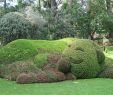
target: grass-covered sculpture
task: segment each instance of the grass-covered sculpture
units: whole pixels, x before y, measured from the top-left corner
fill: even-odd
[[[97,45],[93,42],[89,40],[78,39],[70,38],[65,38],[67,39],[55,40],[51,41],[45,40],[27,40],[21,39],[23,40],[17,40],[10,43],[0,49],[0,77],[7,78],[5,79],[14,80],[18,82],[16,83],[36,83],[43,82],[41,83],[50,82],[54,82],[66,80],[72,80],[78,78],[94,78],[99,76],[102,75],[103,72],[105,68],[105,57],[103,53]]]

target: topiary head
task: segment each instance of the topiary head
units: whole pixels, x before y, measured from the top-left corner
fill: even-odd
[[[68,48],[64,50],[63,55],[64,55],[69,58],[69,60],[71,63],[71,72],[78,78],[89,78],[96,77],[98,73],[100,70],[100,66],[97,58],[97,54],[96,49],[92,41],[88,40],[78,39],[70,45],[69,46]]]

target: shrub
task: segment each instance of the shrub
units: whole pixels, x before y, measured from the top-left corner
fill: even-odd
[[[64,72],[62,73],[66,73],[70,72],[71,68],[71,64],[70,63],[68,58],[67,60],[64,56],[64,58],[62,57],[58,62],[59,66],[58,67],[59,71]]]
[[[58,71],[56,72],[57,78],[57,80],[60,81],[64,81],[66,79],[64,73]]]
[[[40,83],[44,83],[48,82],[47,76],[45,72],[43,71],[39,71],[37,74],[36,82]]]
[[[2,75],[5,79],[12,80],[16,80],[17,76],[22,73],[28,73],[33,72],[31,73],[36,73],[40,71],[34,64],[33,66],[33,62],[29,61],[17,61],[19,62],[15,62],[12,64],[4,65],[4,69],[2,69],[4,71]],[[3,68],[3,66],[1,67]]]
[[[0,78],[3,78],[5,70],[4,72],[5,69],[5,66],[4,65],[0,65]]]
[[[96,50],[92,42],[93,41],[87,40],[78,39],[69,46],[71,47],[69,47],[66,49],[65,49],[63,53],[64,55],[65,56],[69,58],[71,63],[71,72],[78,78],[91,78],[96,77],[99,71],[100,71],[100,67],[97,60]]]
[[[83,63],[79,64],[72,64],[71,71],[77,78],[84,78],[82,79],[90,78],[97,77],[97,75],[100,70],[98,70],[99,66],[98,68],[94,67],[92,67],[92,64],[87,65],[86,63]],[[93,68],[93,69],[92,70],[92,68]]]
[[[48,70],[45,70],[45,71],[47,75],[48,82],[56,82],[65,80],[65,75],[61,72],[60,72],[56,69],[52,69],[52,68]]]
[[[27,73],[29,74],[23,73],[22,73],[19,75],[18,76],[16,80],[17,83],[24,84],[35,83],[36,81],[36,74],[32,73]]]
[[[61,54],[55,53],[50,53],[48,56],[48,63],[52,64],[56,64],[60,59],[61,58]]]
[[[32,32],[34,35],[33,31],[34,33],[32,26],[30,22],[25,19],[22,15],[22,14],[15,12],[10,12],[12,13],[8,13],[1,18],[0,23],[0,33],[3,39],[2,40],[3,43],[5,44],[12,41],[16,39],[27,38],[32,38]]]
[[[104,64],[105,58],[105,57],[104,53],[100,50],[96,50],[98,63],[100,64]]]
[[[28,42],[30,41],[24,40],[18,40],[14,41],[9,44],[8,44],[0,49],[0,63],[3,64],[10,64],[15,61],[17,61],[29,59],[36,55],[37,53],[36,49],[37,48],[33,47],[32,43]]]
[[[104,78],[112,78],[113,80],[113,67],[107,67],[104,71],[100,73],[99,77]]]
[[[44,54],[46,53],[42,53],[40,54],[39,54],[35,57],[34,62],[38,68],[45,68],[43,69],[48,68],[50,68],[56,66],[57,63],[61,56],[60,54],[50,53],[48,53]]]
[[[0,64],[10,64],[15,61],[26,60],[32,58],[33,58],[38,54],[40,53],[40,48],[43,49],[50,50],[48,51],[43,52],[46,53],[51,53],[53,52],[62,53],[62,52],[65,48],[66,46],[67,48],[68,43],[70,43],[75,39],[71,38],[73,39],[65,38],[67,39],[55,40],[51,41],[45,40],[24,40],[26,39],[16,40],[14,41],[1,48],[0,49]]]
[[[58,64],[52,64],[48,63],[47,65],[46,63],[42,69],[45,70],[54,69],[58,69]]]
[[[57,82],[57,80],[58,82],[57,77],[54,71],[50,70],[46,70],[45,73],[46,71],[46,76],[49,83],[52,82]]]
[[[44,28],[43,27],[47,22],[44,18],[40,13],[35,11],[35,13],[33,10],[31,6],[27,6],[26,9],[25,13],[26,17],[26,19],[27,19],[34,25],[38,27]]]
[[[53,53],[49,53],[48,56],[47,61],[47,65],[46,63],[43,67],[44,70],[52,69],[50,68],[58,69],[58,61],[60,60],[61,56],[61,54]]]
[[[0,77],[2,77],[2,71],[0,67]]]
[[[64,76],[66,76],[66,80],[75,80],[76,78],[72,73],[68,73]]]
[[[34,62],[38,68],[42,68],[42,67],[49,62],[47,62],[48,54],[39,54],[35,56]]]

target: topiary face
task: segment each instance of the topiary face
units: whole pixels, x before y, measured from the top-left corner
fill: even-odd
[[[98,57],[97,54],[96,49],[92,41],[88,40],[81,40],[79,39],[77,40],[71,44],[68,48],[64,50],[63,55],[67,57],[68,57],[71,63],[71,72],[78,78],[89,78],[96,77],[101,68],[99,61],[100,62],[99,60],[98,62],[98,58],[101,58],[101,55],[103,56],[104,55],[98,53]],[[102,56],[102,60],[101,60],[103,63],[104,59]]]

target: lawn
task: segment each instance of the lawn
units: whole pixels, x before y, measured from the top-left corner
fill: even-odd
[[[113,80],[111,79],[102,79],[96,78],[98,79],[89,79],[81,80],[67,81],[55,83],[37,84],[39,83],[35,84],[25,84],[23,85],[19,84],[14,83],[16,82],[11,82],[6,80],[0,79],[0,95],[113,95]]]

